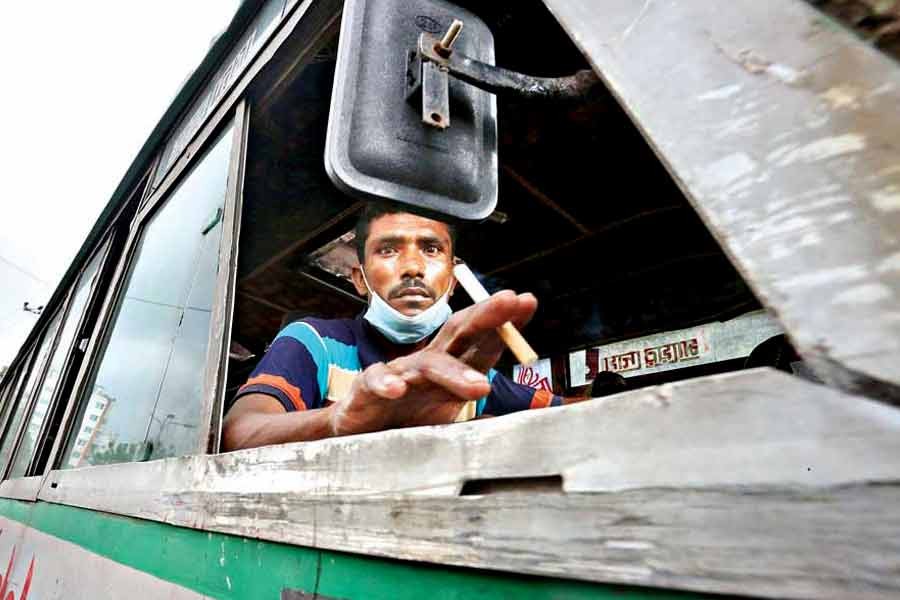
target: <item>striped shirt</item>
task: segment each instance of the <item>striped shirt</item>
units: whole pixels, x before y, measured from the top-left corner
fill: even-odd
[[[345,395],[355,374],[378,362],[386,362],[389,355],[397,355],[398,346],[393,345],[360,316],[354,319],[326,319],[306,318],[288,325],[278,335],[245,384],[239,390],[235,399],[250,393],[263,393],[276,398],[288,412],[322,408],[330,400],[338,400]],[[517,383],[492,369],[488,373],[491,390],[489,394],[477,402],[476,415],[488,414],[498,416],[522,410],[561,405],[563,399],[545,390],[535,390]]]

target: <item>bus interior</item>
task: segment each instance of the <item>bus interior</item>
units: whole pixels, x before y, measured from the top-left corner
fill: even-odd
[[[604,89],[585,101],[554,103],[498,97],[499,137],[499,200],[494,214],[482,223],[460,223],[457,253],[475,270],[490,291],[509,289],[533,292],[539,300],[539,311],[524,333],[541,357],[551,357],[555,393],[574,395],[586,391],[567,377],[566,353],[578,349],[732,318],[762,307],[616,99]],[[226,402],[232,397],[285,321],[305,316],[354,317],[366,308],[347,277],[356,258],[351,232],[362,203],[338,191],[325,172],[323,156],[338,37],[335,27],[321,41],[312,61],[297,66],[274,85],[263,75],[251,111],[239,250],[239,261]],[[486,21],[494,33],[498,66],[539,76],[563,76],[591,67],[540,1],[484,4],[470,1],[460,3]],[[738,359],[632,378],[635,387],[742,368],[746,361]],[[471,301],[463,294],[456,294],[450,303],[459,310]],[[497,368],[510,371],[515,358],[506,354]]]

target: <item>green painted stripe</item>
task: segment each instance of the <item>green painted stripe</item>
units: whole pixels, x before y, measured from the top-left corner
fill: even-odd
[[[458,600],[476,598],[557,599],[664,600],[709,597],[704,595],[624,586],[591,584],[558,579],[521,576],[485,571],[382,559],[253,540],[237,536],[207,532],[43,502],[32,503],[0,499],[1,515],[120,563],[214,598],[279,600],[283,588],[319,593],[331,598],[379,600]]]

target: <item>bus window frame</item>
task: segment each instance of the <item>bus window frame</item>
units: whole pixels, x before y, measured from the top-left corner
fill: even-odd
[[[50,454],[42,479],[54,469],[59,469],[66,443],[71,436],[77,420],[78,410],[84,401],[89,383],[102,358],[115,322],[114,318],[130,272],[137,257],[137,251],[146,227],[158,210],[162,208],[184,178],[190,176],[193,167],[203,159],[206,151],[217,141],[219,135],[232,125],[232,150],[229,161],[223,220],[223,237],[220,243],[219,265],[230,264],[228,269],[219,268],[216,283],[216,294],[213,303],[213,315],[211,319],[202,397],[204,411],[201,415],[201,442],[197,448],[200,453],[205,453],[208,445],[210,415],[218,388],[224,393],[224,381],[219,385],[214,376],[222,367],[217,364],[214,369],[209,363],[221,360],[227,350],[221,332],[224,317],[218,318],[226,310],[221,293],[227,291],[228,281],[233,282],[236,274],[236,260],[237,236],[234,232],[236,196],[243,184],[236,179],[238,175],[242,176],[244,158],[242,136],[246,139],[247,103],[243,101],[230,112],[225,113],[215,126],[204,131],[204,135],[192,145],[191,160],[180,162],[151,193],[147,184],[147,196],[140,201],[142,206],[129,227],[128,236],[107,292],[66,409],[61,428]],[[239,146],[240,168],[235,167],[235,145]],[[230,263],[222,263],[223,255],[229,255]],[[230,300],[233,295],[233,291],[227,294]],[[226,322],[230,325],[230,314]]]
[[[226,193],[222,235],[219,247],[218,268],[211,319],[206,364],[203,375],[203,393],[197,453],[202,455],[217,452],[220,437],[227,377],[228,362],[236,288],[241,217],[243,205],[243,192],[249,135],[250,109],[249,100],[243,99],[235,106]]]
[[[131,195],[122,206],[90,256],[83,264],[58,309],[64,311],[53,348],[48,356],[49,361],[58,344],[64,322],[69,316],[68,311],[77,286],[91,262],[97,257],[97,253],[103,253],[98,272],[99,276],[94,279],[84,311],[79,319],[76,335],[66,355],[61,376],[53,391],[48,411],[48,417],[63,401],[67,404],[65,411],[69,410],[72,398],[68,392],[74,389],[70,383],[72,362],[75,350],[82,339],[86,336],[91,340],[96,334],[99,319],[92,324],[86,321],[94,306],[103,296],[102,276],[111,262],[118,259],[112,252],[114,237],[131,229],[133,217],[126,222],[124,216],[132,205],[145,198],[152,171],[148,171],[139,181]],[[1,466],[3,477],[0,483],[0,497],[31,501],[36,499],[44,478],[44,473],[34,474],[38,457],[45,452],[44,446],[49,432],[50,422],[48,418],[42,426],[24,477],[7,478],[9,470],[20,450],[23,426],[17,434],[17,439],[9,460]],[[11,413],[3,414],[0,426],[0,440],[5,430]],[[31,355],[22,364],[33,360],[38,346],[43,340],[42,334],[30,351]],[[28,409],[28,415],[22,420],[25,427],[31,416],[36,395]],[[82,366],[89,360],[87,348],[83,353]],[[65,433],[65,415],[58,428]],[[47,373],[42,373],[38,390],[44,381]],[[49,472],[46,466],[52,464],[47,460],[44,471]]]
[[[53,315],[46,322],[32,349],[31,365],[23,375],[22,383],[27,385],[28,378],[37,370],[37,377],[31,390],[22,389],[18,395],[18,402],[10,407],[0,432],[0,447],[9,435],[13,435],[13,444],[9,456],[0,466],[3,480],[0,484],[0,497],[33,500],[39,491],[42,478],[32,478],[26,477],[10,480],[5,478],[13,464],[41,388],[46,378],[48,367],[57,348],[62,328],[73,294],[73,288],[68,291],[59,306],[53,311]],[[53,334],[48,351],[42,362],[37,365],[37,360],[41,346],[45,343],[52,324],[58,316],[59,321]],[[23,417],[15,432],[11,431],[13,413],[21,408],[24,412]]]
[[[134,246],[140,226],[181,178],[193,165],[197,156],[201,156],[225,122],[232,118],[235,136],[242,130],[239,144],[233,142],[232,153],[239,146],[243,154],[240,164],[240,186],[234,189],[234,202],[242,202],[243,180],[249,123],[248,89],[261,71],[269,65],[278,50],[291,39],[302,39],[302,44],[294,53],[291,63],[277,66],[286,73],[312,60],[318,43],[339,21],[343,0],[300,0],[286,3],[280,22],[273,33],[209,114],[157,186],[152,186],[169,138],[160,145],[149,169],[145,189],[129,229],[127,239],[119,256],[106,258],[117,262],[77,375],[66,400],[67,404],[58,435],[47,459],[39,490],[45,486],[53,473],[60,469],[61,454],[74,426],[73,422],[87,383],[99,358],[98,351],[105,347],[110,331],[110,310],[117,303],[122,292],[123,277],[130,270],[134,257]],[[226,382],[228,343],[222,343],[219,352],[222,362],[216,369],[215,387],[204,382],[203,409],[200,425],[204,430],[199,437],[197,452],[203,454],[218,452]],[[231,236],[231,262],[228,271],[234,270],[226,282],[217,281],[213,314],[230,333],[236,284],[237,252],[239,242],[240,210],[233,208],[230,221],[225,207],[223,239],[220,245],[220,267],[227,234]],[[227,291],[227,304],[219,301],[222,293]],[[232,185],[230,179],[226,194],[226,206]],[[208,367],[204,372],[205,378],[214,372]],[[207,356],[207,366],[212,355],[210,345]],[[93,467],[85,467],[79,470],[89,472]],[[126,467],[142,463],[122,463]],[[243,115],[237,114],[243,104]],[[0,498],[4,494],[0,483]]]
[[[24,359],[11,368],[12,376],[9,380],[10,385],[3,400],[3,404],[0,407],[0,438],[5,430],[12,408],[22,391],[21,387],[26,379],[34,357],[34,346],[32,346],[26,354]]]
[[[49,434],[51,415],[58,410],[59,403],[63,401],[67,378],[71,375],[70,371],[80,342],[86,334],[90,338],[90,309],[97,296],[102,295],[101,285],[103,270],[110,257],[112,245],[112,233],[110,233],[86,261],[74,282],[67,305],[66,312],[60,325],[60,333],[66,319],[74,317],[78,319],[73,339],[66,353],[61,373],[52,394],[48,408],[47,417],[41,427],[25,472],[25,478],[43,474],[34,472],[37,466],[38,458],[43,453],[43,447]],[[91,262],[100,255],[100,262],[89,288],[88,295],[83,309],[80,315],[75,316],[71,314],[71,304],[78,287],[91,263]],[[12,463],[18,456],[20,441],[15,450]],[[6,472],[7,477],[9,473],[9,466]]]

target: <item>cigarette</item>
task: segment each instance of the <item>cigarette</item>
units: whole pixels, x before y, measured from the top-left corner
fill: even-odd
[[[497,333],[521,364],[530,365],[537,360],[538,356],[522,335],[511,322],[506,322],[497,328]],[[455,278],[472,299],[476,303],[486,300],[491,296],[478,280],[465,263],[456,264],[453,270]]]

